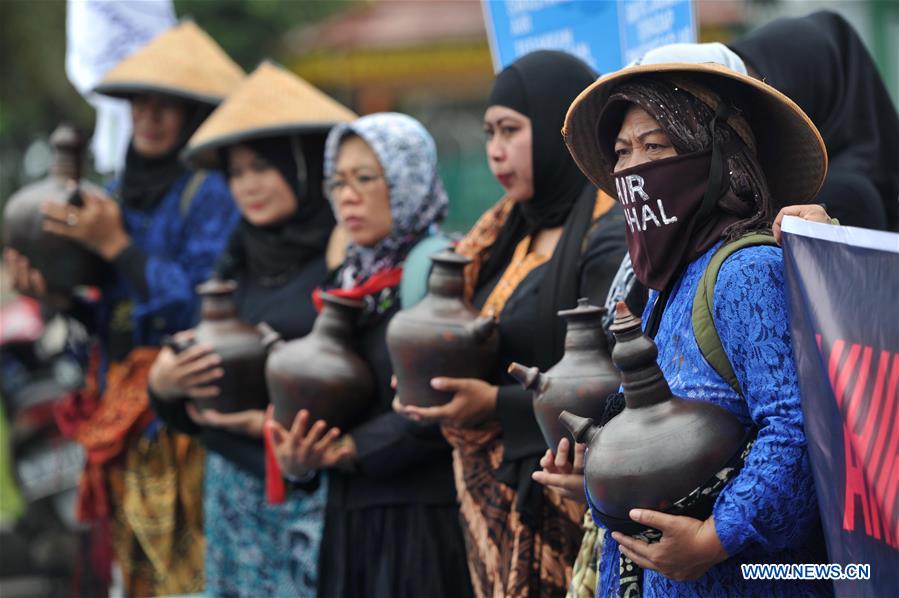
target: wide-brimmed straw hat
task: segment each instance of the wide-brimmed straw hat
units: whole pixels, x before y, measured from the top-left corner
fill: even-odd
[[[658,76],[684,80],[707,89],[740,109],[748,121],[755,138],[758,158],[775,203],[779,206],[811,202],[819,191],[827,172],[827,155],[824,142],[817,128],[799,106],[781,92],[763,82],[714,63],[691,64],[685,63],[671,63],[633,66],[605,75],[585,89],[573,102],[569,108],[562,131],[567,147],[579,167],[594,184],[614,197],[616,192],[611,167],[603,157],[603,149],[598,130],[599,117],[610,96],[620,84],[640,77]],[[699,98],[708,104],[708,95]],[[709,106],[714,111],[718,106]]]
[[[210,115],[190,139],[182,157],[197,167],[219,167],[218,150],[223,147],[252,139],[317,132],[325,133],[337,123],[355,120],[358,115],[297,76],[270,62],[264,62],[245,80],[243,84]]]
[[[187,20],[174,27],[159,34],[145,46],[130,55],[109,71],[93,90],[99,94],[128,98],[139,93],[160,93],[212,105],[218,104],[240,84],[246,74],[224,51],[213,39],[192,21]]]

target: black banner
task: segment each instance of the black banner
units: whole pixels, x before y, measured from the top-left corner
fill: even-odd
[[[870,564],[870,581],[834,581],[838,596],[899,596],[899,387],[899,235],[805,222],[790,218],[784,222],[785,267],[789,291],[792,340],[799,376],[806,431],[818,498],[831,562],[845,566],[849,564]]]

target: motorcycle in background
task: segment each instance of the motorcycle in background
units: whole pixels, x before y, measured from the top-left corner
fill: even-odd
[[[91,595],[95,580],[84,557],[90,529],[76,521],[74,511],[78,482],[86,458],[79,444],[63,436],[56,423],[54,412],[55,404],[83,385],[85,373],[78,355],[87,345],[87,335],[80,323],[61,314],[45,314],[36,300],[16,295],[0,305],[0,393],[7,431],[1,449],[14,472],[14,479],[2,481],[18,487],[4,489],[4,494],[21,495],[23,507],[17,517],[0,523],[0,546],[4,555],[0,562],[0,597],[35,596]]]

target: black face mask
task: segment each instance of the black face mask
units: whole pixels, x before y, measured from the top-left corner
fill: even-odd
[[[731,194],[727,158],[740,150],[741,144],[733,134],[727,143],[712,142],[712,149],[649,162],[614,173],[618,198],[624,210],[627,223],[626,233],[630,255],[637,278],[647,287],[661,291],[666,290],[685,265],[700,256],[720,239],[724,230],[739,219],[736,215],[720,210],[717,205],[726,195]],[[720,104],[710,124],[713,140],[717,124],[725,122],[730,112],[725,104]]]
[[[626,237],[635,275],[645,286],[658,290],[664,289],[679,270],[691,248],[693,233],[697,225],[697,216],[707,189],[711,152],[704,151],[646,163],[615,173],[616,191],[627,222]]]

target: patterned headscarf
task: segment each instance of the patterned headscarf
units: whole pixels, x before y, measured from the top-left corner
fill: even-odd
[[[393,226],[389,235],[372,247],[366,247],[350,242],[340,274],[340,285],[344,288],[355,286],[373,275],[400,265],[414,245],[446,217],[448,198],[438,171],[436,146],[432,137],[418,121],[407,115],[396,113],[377,113],[360,118],[350,123],[337,124],[331,131],[326,141],[324,170],[326,179],[334,175],[340,142],[348,135],[356,134],[371,147],[381,164],[388,187]]]

